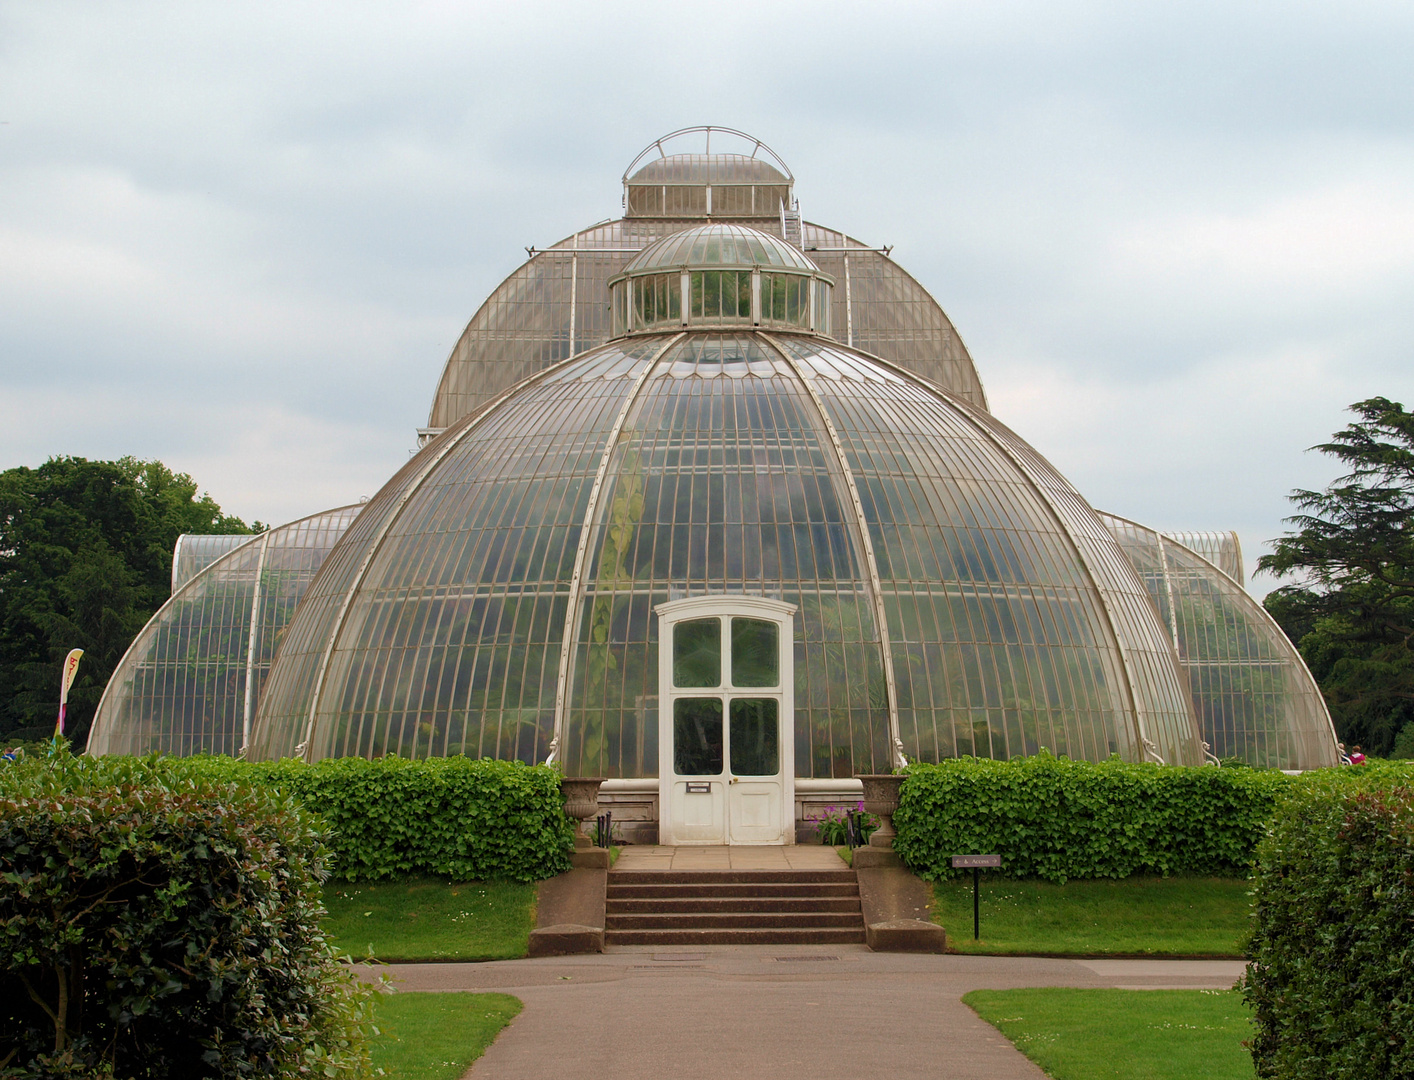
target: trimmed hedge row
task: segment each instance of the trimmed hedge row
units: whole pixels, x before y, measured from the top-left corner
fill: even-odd
[[[334,856],[332,876],[349,882],[416,874],[439,875],[455,880],[541,880],[568,870],[574,823],[566,817],[557,770],[515,762],[453,757],[414,761],[389,756],[371,761],[359,758],[328,759],[311,765],[288,759],[276,762],[248,763],[224,757],[168,759],[205,776],[287,791],[305,808],[318,814],[331,830],[328,842]]]
[[[1245,873],[1277,798],[1294,780],[1281,772],[1240,768],[1181,767],[1123,763],[1116,758],[1098,764],[1042,755],[1006,762],[967,758],[909,767],[894,820],[898,834],[894,846],[911,869],[929,881],[957,876],[949,861],[954,854],[1001,853],[1004,875],[1062,882],[1072,878],[1123,878],[1134,874]]]
[[[7,1077],[83,1077],[160,1078],[366,1074],[372,995],[353,978],[321,931],[320,885],[328,867],[322,829],[287,795],[255,786],[224,783],[150,759],[75,758],[62,751],[0,767],[0,1071]]]
[[[1003,875],[1063,882],[1069,879],[1121,878],[1136,874],[1247,874],[1281,798],[1314,784],[1353,788],[1414,782],[1414,764],[1404,762],[1316,771],[1296,778],[1277,771],[1234,767],[1183,767],[1125,763],[1116,758],[1096,764],[1055,757],[1043,752],[1034,757],[1004,762],[969,758],[909,766],[894,821],[898,832],[894,847],[917,874],[931,881],[958,876],[949,863],[954,854],[1001,853]]]
[[[1414,1002],[1409,975],[1414,969],[1414,790],[1407,771],[1402,776],[1377,771],[1350,784],[1344,776],[1319,778],[1295,788],[1279,807],[1271,831],[1260,844],[1254,880],[1255,926],[1248,950],[1251,962],[1244,980],[1244,995],[1253,1008],[1256,1034],[1250,1045],[1258,1076],[1286,1080],[1408,1080],[1414,1076]]]

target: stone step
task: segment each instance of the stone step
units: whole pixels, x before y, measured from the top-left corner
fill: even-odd
[[[608,877],[609,885],[663,884],[668,885],[693,884],[826,884],[856,881],[855,874],[851,869],[841,866],[840,870],[705,870],[683,871],[632,871],[610,870]]]
[[[694,897],[777,897],[782,898],[839,897],[858,896],[858,884],[854,878],[836,883],[719,883],[645,884],[616,882],[612,873],[608,880],[606,896],[610,899],[664,899]]]
[[[678,913],[606,914],[605,930],[718,930],[759,929],[846,928],[862,929],[862,916],[857,909],[853,912],[764,912],[730,913],[715,912],[683,914]]]
[[[816,895],[797,897],[763,897],[758,895],[725,897],[715,896],[694,896],[644,899],[635,897],[611,898],[607,900],[608,912],[620,914],[656,913],[669,914],[691,914],[713,912],[797,912],[809,911],[861,913],[861,904],[856,890],[854,895],[834,897],[823,897]]]
[[[788,944],[821,945],[865,943],[865,932],[862,923],[856,928],[791,928],[745,929],[605,930],[605,942],[609,945],[678,945],[687,946],[710,945],[779,945]]]

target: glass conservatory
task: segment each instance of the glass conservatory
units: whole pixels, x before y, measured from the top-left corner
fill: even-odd
[[[89,743],[92,752],[243,752],[251,758],[456,754],[559,763],[569,775],[612,777],[608,792],[636,793],[663,837],[687,842],[790,843],[803,800],[857,791],[855,775],[965,755],[1002,759],[1038,753],[1196,765],[1222,757],[1298,769],[1335,763],[1335,736],[1319,693],[1295,650],[1241,585],[1241,552],[1232,533],[1163,534],[1095,509],[1034,449],[989,413],[972,362],[939,307],[888,255],[800,220],[790,171],[757,141],[713,127],[659,139],[625,173],[625,216],[533,256],[481,306],[446,365],[421,448],[371,500],[250,538],[182,540],[171,599],[136,640],[108,687]],[[696,133],[712,151],[670,154],[676,139]]]

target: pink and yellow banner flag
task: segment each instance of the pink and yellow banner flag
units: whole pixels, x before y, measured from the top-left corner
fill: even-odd
[[[55,738],[63,735],[66,710],[67,696],[75,678],[79,663],[84,653],[82,649],[73,649],[68,654],[64,662],[61,680],[60,702],[58,719],[55,732]]]

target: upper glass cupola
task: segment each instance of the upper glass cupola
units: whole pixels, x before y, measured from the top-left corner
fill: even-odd
[[[688,327],[760,327],[830,335],[832,280],[808,256],[776,236],[740,225],[710,224],[674,233],[645,248],[609,283],[614,337]]]
[[[776,218],[792,206],[793,175],[776,153],[755,137],[728,128],[701,126],[678,130],[659,139],[641,151],[623,174],[625,217],[735,219]]]

